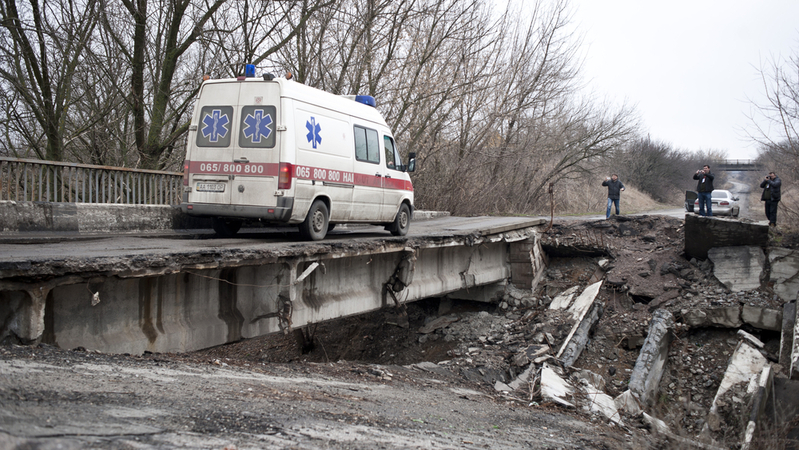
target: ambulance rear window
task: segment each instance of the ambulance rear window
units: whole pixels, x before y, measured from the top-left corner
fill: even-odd
[[[239,146],[246,148],[271,148],[275,146],[275,142],[276,106],[243,106],[240,114],[239,135]]]
[[[233,106],[205,106],[201,108],[200,121],[198,125],[196,143],[197,147],[229,147],[231,140],[231,135],[233,111]]]
[[[380,160],[379,147],[379,136],[377,131],[358,126],[354,126],[355,155],[357,160],[372,163],[379,164]]]

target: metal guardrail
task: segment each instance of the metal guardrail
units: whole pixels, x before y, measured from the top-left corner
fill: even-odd
[[[180,203],[182,188],[182,173],[72,163],[0,157],[0,200],[83,203],[139,204],[150,205],[172,205]]]

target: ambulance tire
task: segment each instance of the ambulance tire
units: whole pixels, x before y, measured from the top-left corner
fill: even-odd
[[[403,236],[407,235],[410,225],[411,220],[411,216],[410,209],[406,203],[402,203],[394,221],[390,226],[389,230],[393,236]]]
[[[321,240],[324,238],[328,230],[329,218],[329,213],[326,204],[321,200],[317,199],[313,203],[304,221],[299,226],[300,233],[304,239],[316,241]]]
[[[212,222],[212,226],[218,237],[231,237],[236,235],[240,229],[242,225],[242,220],[219,218],[213,218]]]

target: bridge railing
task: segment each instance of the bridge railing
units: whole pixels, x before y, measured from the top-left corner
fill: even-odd
[[[0,157],[0,200],[84,203],[104,203],[158,205],[173,205],[180,203],[182,188],[182,173],[60,162]]]

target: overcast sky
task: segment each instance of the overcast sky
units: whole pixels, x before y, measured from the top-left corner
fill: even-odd
[[[729,158],[748,158],[756,156],[756,146],[745,136],[745,130],[752,130],[748,117],[751,107],[750,99],[762,99],[763,91],[759,70],[775,58],[786,58],[793,52],[799,53],[799,0],[674,0],[664,1],[630,0],[571,0],[577,32],[583,36],[584,74],[594,92],[619,103],[625,101],[636,106],[646,130],[653,139],[667,142],[682,150],[717,149],[726,150]]]

